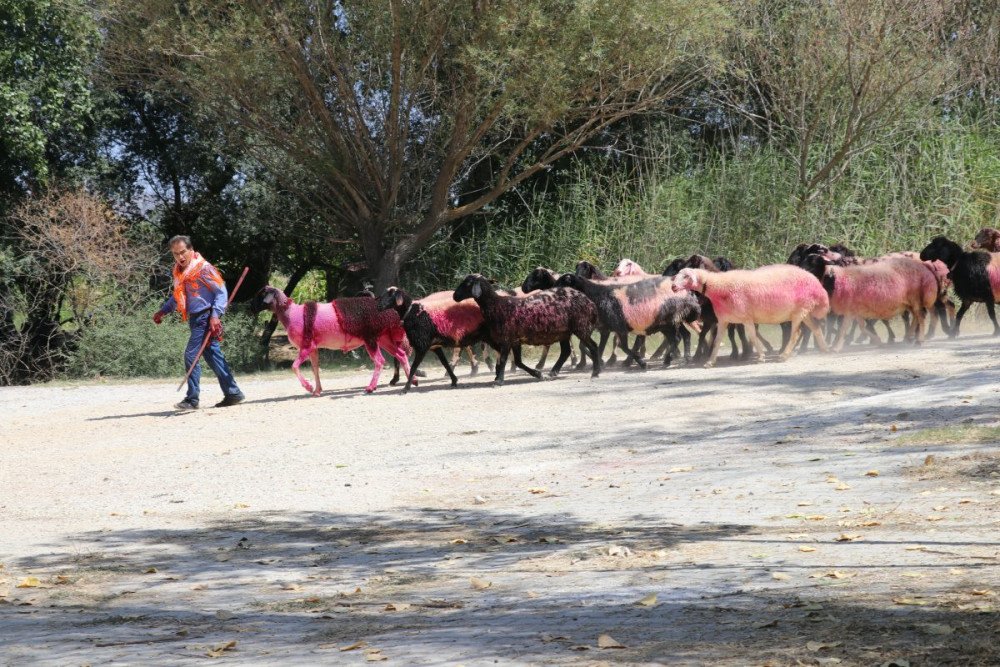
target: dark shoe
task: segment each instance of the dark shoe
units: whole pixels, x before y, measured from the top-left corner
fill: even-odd
[[[226,395],[223,400],[216,404],[215,403],[215,407],[226,407],[236,405],[240,403],[245,400],[245,396],[241,393],[241,394],[230,395]]]
[[[174,405],[175,409],[182,411],[186,411],[197,410],[199,407],[197,403],[192,402],[188,399],[184,399],[184,400]]]

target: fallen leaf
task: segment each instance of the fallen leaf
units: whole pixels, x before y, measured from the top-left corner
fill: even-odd
[[[371,653],[366,655],[366,661],[372,662],[379,661],[386,661],[389,659],[380,653]]]
[[[30,588],[42,586],[39,581],[36,577],[30,576],[22,579],[16,586],[16,588]]]
[[[326,644],[321,644],[316,648],[325,650],[330,649],[334,649],[338,648],[338,645],[333,643],[324,643]]]
[[[299,591],[304,590],[304,586],[297,584],[290,583],[282,586],[281,589],[291,591]]]
[[[801,552],[815,552],[816,548],[808,546],[801,546],[797,549]]]
[[[657,596],[655,593],[651,593],[636,601],[634,604],[640,606],[651,607],[655,606],[657,600]]]
[[[811,502],[800,502],[796,504],[798,505],[796,506],[803,507],[811,506],[814,504]]]
[[[236,508],[246,508],[250,507],[250,505],[246,503],[237,503],[233,506]]]
[[[608,555],[616,557],[628,557],[632,555],[632,551],[628,546],[613,545],[608,548]]]
[[[925,574],[914,572],[905,572],[901,574],[902,577],[911,578],[925,578]]]
[[[769,621],[759,622],[752,625],[753,629],[762,629],[771,627],[775,627],[779,624],[777,619],[773,619]]]
[[[879,472],[876,470],[871,470],[867,472],[866,471],[865,475],[871,477],[875,477],[879,476]]]
[[[880,521],[865,521],[867,522],[862,522],[858,524],[859,526],[864,527],[871,527],[878,526],[882,525]]]
[[[846,542],[855,541],[862,538],[862,535],[859,534],[855,535],[849,535],[842,532],[834,541],[841,542]]]
[[[544,633],[541,637],[541,642],[549,643],[559,641],[570,641],[572,637],[560,635],[555,635],[548,633]]]
[[[928,455],[927,457],[926,455],[924,462],[924,466],[930,466],[933,464],[935,459],[934,455]]]
[[[907,552],[908,551],[920,551],[925,550],[928,548],[926,546],[920,545],[912,545],[906,547]]]
[[[832,476],[828,476],[826,480],[827,483],[838,483],[839,481],[838,477]]]
[[[472,588],[478,590],[482,590],[490,588],[492,586],[492,582],[481,579],[475,577],[471,577],[470,581]]]
[[[809,578],[823,578],[844,579],[857,576],[856,573],[845,573],[841,571],[834,570],[828,572],[811,574]]]
[[[970,590],[970,594],[976,596],[991,596],[995,593],[991,590],[977,590],[975,589],[971,591]]]
[[[66,576],[62,575],[57,575],[54,579],[54,583],[59,584],[64,584],[70,582],[70,578]],[[1,580],[0,583],[4,583]]]
[[[815,652],[822,650],[827,650],[839,646],[842,642],[830,642],[826,643],[813,641],[809,641],[806,646],[808,650]]]
[[[836,491],[840,491],[847,490],[851,489],[852,487],[846,483],[839,483],[835,488]]]
[[[353,644],[339,649],[340,652],[345,652],[354,650],[367,646],[366,642],[360,641]]]
[[[919,599],[901,598],[892,600],[894,603],[899,605],[916,606],[923,606],[928,604],[928,601]]]
[[[926,517],[926,521],[932,522],[941,521],[945,519],[945,517],[933,515]]]
[[[821,521],[826,519],[827,517],[823,515],[810,515],[805,517],[807,520],[816,521]]]
[[[217,646],[213,649],[209,649],[205,652],[208,657],[215,658],[221,657],[225,652],[231,650],[237,645],[237,641],[232,641]]]
[[[693,471],[694,467],[692,466],[685,466],[683,467],[674,467],[667,471],[669,473],[680,473],[689,472]]]
[[[602,649],[623,649],[627,647],[618,642],[609,635],[605,633],[600,635],[598,639],[598,646]]]
[[[533,488],[529,488],[529,493],[534,494],[544,494],[548,492],[547,488],[541,487],[531,487]]]
[[[529,590],[524,594],[529,598],[533,599],[541,597],[539,593]]]
[[[155,567],[151,567],[143,572],[143,574],[153,574],[158,573],[158,571]]]
[[[461,538],[457,538],[457,539],[452,540],[448,543],[453,544],[466,544],[467,540]]]
[[[790,580],[791,576],[789,574],[778,572],[772,573],[772,578],[776,580],[783,581]]]
[[[938,512],[945,511],[949,509],[948,506],[940,505],[942,506],[936,506],[932,508],[933,510]]]
[[[408,603],[390,603],[385,606],[385,611],[394,611],[398,612],[402,611],[406,611],[412,608],[412,604]]]

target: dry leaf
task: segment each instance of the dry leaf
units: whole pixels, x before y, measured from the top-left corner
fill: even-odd
[[[54,579],[54,583],[59,584],[64,584],[70,582],[70,578],[66,576],[62,575],[57,575]],[[1,579],[0,583],[4,583]]]
[[[232,641],[217,646],[213,649],[209,649],[205,652],[207,656],[213,658],[221,657],[225,652],[231,650],[237,645],[237,641]]]
[[[823,515],[810,515],[805,517],[807,520],[816,521],[821,521],[826,519],[827,517]]]
[[[914,572],[905,572],[901,574],[902,577],[911,578],[925,578],[925,574]]]
[[[926,518],[927,521],[932,522],[940,521],[945,519],[945,517],[932,515]]]
[[[598,646],[602,649],[623,649],[627,647],[618,642],[609,635],[605,633],[600,635],[598,639]]]
[[[970,591],[970,594],[976,596],[991,596],[995,593],[991,590],[977,590],[973,589],[975,590]]]
[[[387,657],[379,653],[373,653],[366,655],[366,661],[372,662],[379,661],[387,661],[388,659]]]
[[[633,603],[640,606],[651,607],[655,606],[657,600],[657,596],[654,592],[645,596],[639,600]]]
[[[906,547],[907,552],[908,551],[920,551],[925,550],[928,548],[926,546],[920,545],[912,545]]]
[[[815,552],[816,548],[808,546],[801,546],[797,549],[801,552]]]
[[[812,574],[809,578],[823,578],[844,579],[857,576],[857,573],[845,573],[841,571],[834,570],[829,572]]]
[[[835,490],[839,491],[848,490],[852,488],[851,486],[846,483],[839,483],[835,488]]]
[[[837,477],[833,476],[828,476],[826,480],[827,483],[838,483],[839,481]]]
[[[902,598],[892,600],[894,603],[899,605],[916,606],[923,606],[928,604],[928,601],[919,599]]]
[[[781,581],[790,580],[791,576],[789,574],[778,572],[772,574],[773,579]]]
[[[304,590],[304,586],[297,584],[290,583],[282,586],[281,589],[291,591],[299,591]]]
[[[674,467],[667,471],[669,473],[679,473],[690,472],[694,470],[693,466],[686,466],[682,467]]]
[[[810,506],[814,503],[810,502],[800,502],[796,504],[798,505],[796,506],[803,507]]]
[[[865,521],[867,522],[862,522],[858,524],[859,526],[864,527],[871,527],[878,526],[882,525],[880,521]]]
[[[936,506],[932,508],[933,510],[938,512],[945,511],[949,509],[948,506],[940,505],[942,506]]]
[[[158,572],[158,571],[155,567],[151,567],[143,572],[143,574],[154,574]]]
[[[926,456],[924,462],[924,466],[929,466],[933,464],[935,459],[934,455],[930,455]]]
[[[842,642],[830,642],[826,643],[813,641],[811,641],[806,644],[808,650],[815,652],[822,650],[827,650],[839,646]]]
[[[330,649],[334,649],[338,648],[338,645],[333,643],[324,643],[326,644],[321,644],[316,648],[325,650]]]
[[[533,599],[541,597],[539,593],[529,590],[524,594],[529,598]]]
[[[340,648],[340,652],[345,652],[355,650],[366,646],[367,645],[365,641],[360,641],[346,647]]]
[[[560,635],[553,635],[549,633],[544,633],[541,637],[541,641],[547,643],[558,641],[570,641],[572,637]]]
[[[480,590],[488,589],[492,586],[492,582],[481,579],[473,577],[469,580],[473,589]]]
[[[233,506],[236,508],[246,508],[250,507],[250,505],[246,503],[237,503]]]
[[[457,539],[452,540],[451,539],[450,544],[466,544],[467,542],[466,540],[461,538],[457,538]]]
[[[875,477],[879,476],[879,472],[876,470],[871,470],[867,472],[866,471],[865,475],[871,477]]]
[[[548,492],[547,488],[541,487],[531,487],[533,488],[529,488],[529,493],[534,494],[544,494]]]
[[[16,588],[29,588],[40,587],[41,585],[39,581],[36,577],[30,576],[22,579],[16,586]]]
[[[863,536],[859,534],[853,535],[849,535],[842,532],[834,541],[841,542],[848,542],[857,540],[862,538]]]
[[[390,603],[385,606],[385,611],[406,611],[412,608],[412,604],[408,603]]]

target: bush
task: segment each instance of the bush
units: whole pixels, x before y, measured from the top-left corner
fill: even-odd
[[[102,308],[94,313],[80,333],[76,346],[67,366],[67,374],[72,377],[112,376],[117,377],[182,377],[187,369],[183,367],[183,351],[189,336],[188,325],[175,316],[166,318],[159,327],[150,320],[160,303],[151,303],[132,312],[125,312],[113,305]],[[227,314],[224,320],[225,331],[222,348],[227,360],[234,371],[252,370],[260,367],[259,339],[255,332],[256,319],[248,314],[237,311]]]

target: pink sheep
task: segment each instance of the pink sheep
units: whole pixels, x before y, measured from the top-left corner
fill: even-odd
[[[652,274],[645,272],[643,268],[636,262],[626,258],[621,260],[612,273],[612,277],[636,276],[642,278],[649,278],[660,277],[661,274]]]
[[[701,293],[711,302],[717,318],[720,331],[729,324],[744,324],[748,333],[755,331],[755,324],[770,324],[791,323],[791,334],[780,354],[782,362],[790,357],[800,334],[800,324],[805,324],[813,333],[822,351],[828,351],[817,321],[829,312],[829,299],[823,287],[815,276],[798,267],[786,264],[775,264],[752,270],[737,270],[715,273],[700,269],[687,268],[680,271],[674,281],[676,291],[685,289]],[[748,337],[760,363],[765,359],[762,344],[756,334]],[[706,368],[714,365],[718,354],[722,336],[716,336]]]
[[[934,307],[939,295],[939,282],[932,267],[906,256],[898,256],[881,260],[875,263],[847,266],[834,266],[829,259],[816,255],[807,258],[806,269],[812,269],[828,289],[832,288],[830,303],[832,312],[845,318],[833,347],[834,352],[841,350],[848,323],[853,321],[863,328],[867,319],[889,320],[905,312],[910,314],[906,337],[919,343],[924,341],[923,325],[926,309]],[[881,342],[872,328],[867,331],[877,344]]]
[[[452,297],[454,290],[433,292],[414,301],[419,304],[430,314],[449,310],[456,305]],[[472,347],[454,347],[450,365],[454,366],[458,361],[464,349],[470,361],[471,375],[477,375],[479,367],[479,362]],[[487,346],[483,346],[483,357],[492,371],[492,363],[489,358],[489,351]],[[478,311],[478,306],[474,300],[470,299],[463,303],[472,304]]]
[[[315,396],[321,396],[322,390],[319,374],[318,348],[335,349],[347,352],[363,345],[375,364],[374,374],[365,392],[370,393],[375,390],[385,360],[379,347],[384,347],[402,365],[406,376],[410,376],[407,354],[409,347],[399,316],[393,311],[378,312],[375,299],[371,297],[341,298],[328,303],[307,302],[298,305],[276,287],[264,286],[254,298],[252,306],[255,313],[266,308],[276,315],[286,330],[290,342],[301,350],[292,367],[295,374],[304,388]],[[298,369],[307,358],[311,361],[315,382],[315,390]]]

